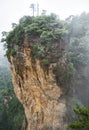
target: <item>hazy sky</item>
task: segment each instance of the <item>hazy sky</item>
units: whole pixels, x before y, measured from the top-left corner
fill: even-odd
[[[74,15],[79,14],[84,11],[89,12],[89,0],[0,0],[0,33],[5,30],[8,31],[10,29],[11,25],[11,23],[16,22],[16,24],[19,19],[20,18],[24,15],[31,15],[31,9],[29,8],[31,3],[36,3],[38,2],[39,3],[40,13],[42,9],[48,10],[46,11],[49,13],[53,12],[59,15],[61,19],[63,19],[73,14]]]

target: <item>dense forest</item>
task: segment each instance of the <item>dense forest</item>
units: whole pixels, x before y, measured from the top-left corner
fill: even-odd
[[[79,90],[78,87],[80,88],[80,84],[76,84],[74,83],[81,79],[79,74],[81,71],[81,69],[88,68],[89,70],[89,13],[87,13],[83,12],[80,16],[75,16],[71,15],[66,19],[64,21],[59,19],[55,14],[52,14],[48,16],[45,15],[33,17],[29,16],[25,16],[23,17],[19,20],[19,24],[15,24],[13,28],[13,30],[6,34],[6,38],[2,38],[3,43],[4,42],[7,49],[6,54],[8,58],[12,55],[13,57],[17,55],[18,48],[19,50],[21,45],[22,47],[25,36],[32,44],[30,44],[30,45],[33,50],[31,54],[33,58],[33,59],[37,58],[41,60],[41,64],[44,69],[48,69],[46,68],[50,65],[48,64],[54,63],[65,54],[66,54],[66,61],[67,63],[65,67],[61,66],[56,66],[54,70],[54,74],[56,74],[57,83],[63,87],[62,89],[67,93],[69,89],[71,89],[71,93],[76,90],[85,92],[84,87],[83,85],[82,89],[84,90]],[[0,130],[22,130],[22,123],[24,122],[25,118],[24,111],[22,106],[17,99],[13,91],[13,86],[12,84],[10,70],[6,67],[2,65],[1,67],[0,65]],[[88,83],[85,85],[87,89],[87,94],[86,92],[83,96],[83,100],[81,99],[81,93],[77,93],[80,94],[80,96],[77,95],[76,104],[77,100],[80,105],[79,107],[78,104],[74,110],[74,112],[78,115],[78,119],[76,116],[74,120],[75,123],[69,125],[70,129],[81,130],[88,130],[89,128],[89,109],[83,106],[84,105],[88,106],[89,108],[89,103],[84,98],[86,94],[88,100],[89,98],[88,94],[89,82],[85,80],[88,78],[89,74],[87,74],[86,78],[83,76],[81,76],[83,80],[84,83]],[[74,94],[73,99],[74,100],[75,100],[76,94]],[[72,104],[74,107],[75,103],[76,102],[72,102]]]
[[[22,130],[22,122],[24,122],[25,118],[24,110],[22,106],[16,97],[14,93],[12,82],[11,76],[9,63],[8,62],[6,58],[5,56],[4,58],[4,52],[3,50],[0,56],[0,130],[16,130],[20,129]]]

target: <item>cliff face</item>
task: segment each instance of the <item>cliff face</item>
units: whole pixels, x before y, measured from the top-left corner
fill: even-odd
[[[27,130],[58,130],[56,129],[66,130],[66,99],[62,97],[63,93],[61,89],[58,85],[56,81],[55,75],[53,73],[53,69],[56,63],[52,64],[50,64],[47,70],[42,68],[40,61],[40,60],[37,59],[33,60],[31,56],[31,49],[29,46],[25,45],[22,50],[20,47],[20,49],[15,57],[10,56],[10,61],[11,65],[12,75],[14,87],[15,92],[19,100],[20,100],[24,107],[27,120]]]

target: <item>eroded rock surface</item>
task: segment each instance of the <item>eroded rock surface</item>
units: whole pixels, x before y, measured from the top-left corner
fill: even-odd
[[[61,96],[63,93],[56,81],[55,75],[53,74],[53,70],[56,63],[52,64],[46,69],[42,68],[40,61],[40,60],[37,59],[33,60],[31,56],[31,48],[27,46],[25,46],[24,49],[18,51],[18,52],[17,56],[13,57],[11,55],[10,59],[12,74],[13,81],[14,87],[15,92],[19,100],[20,100],[24,107],[28,126],[27,125],[27,130],[58,130],[58,129],[62,130],[66,130],[66,100],[65,98],[61,98]]]

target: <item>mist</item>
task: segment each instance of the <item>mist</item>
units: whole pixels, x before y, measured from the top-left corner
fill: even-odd
[[[22,40],[24,38],[20,37],[24,34],[17,33],[20,31],[17,31],[20,26],[24,31],[20,33],[26,33],[26,36],[30,37],[29,35],[36,31],[36,36],[42,39],[40,41],[39,39],[40,46],[36,46],[38,43],[35,46],[37,47],[33,50],[37,49],[35,54],[33,55],[38,56],[37,58],[42,60],[44,60],[40,58],[49,58],[43,61],[45,61],[47,65],[52,62],[47,61],[50,59],[54,61],[54,63],[56,58],[60,58],[59,52],[61,51],[62,59],[64,55],[65,57],[66,55],[66,65],[65,69],[61,68],[56,68],[57,70],[53,74],[57,73],[57,75],[55,79],[57,79],[57,83],[56,83],[65,93],[59,98],[59,102],[64,99],[66,100],[66,107],[67,113],[66,111],[65,119],[63,116],[63,123],[67,122],[68,123],[75,120],[74,118],[75,116],[73,112],[73,110],[76,104],[78,104],[82,107],[83,106],[89,108],[89,12],[88,14],[89,10],[88,4],[89,6],[89,1],[72,1],[68,0],[67,3],[63,0],[62,3],[57,0],[55,1],[48,1],[43,0],[43,2],[39,0],[39,2],[34,1],[33,4],[35,7],[38,3],[39,5],[39,14],[37,17],[37,10],[34,10],[35,12],[33,17],[33,12],[31,8],[30,7],[31,1],[23,1],[18,0],[14,2],[10,0],[7,3],[5,0],[0,4],[2,5],[1,12],[1,23],[0,32],[4,31],[8,32],[8,34],[5,38],[6,38],[4,43],[0,43],[0,98],[0,107],[1,105],[0,114],[0,123],[5,121],[3,119],[3,114],[6,114],[7,118],[6,117],[8,123],[6,125],[8,126],[4,127],[1,123],[0,127],[4,130],[8,128],[11,130],[14,128],[17,130],[20,128],[20,130],[22,130],[23,125],[23,123],[26,128],[27,122],[27,121],[25,117],[24,110],[22,106],[14,94],[12,82],[11,80],[10,65],[7,58],[18,56],[19,53],[15,51],[17,51],[21,49],[22,41],[19,43],[18,41]],[[56,50],[50,46],[51,41],[53,43],[56,43],[61,45],[58,49],[56,45]],[[45,27],[45,25],[51,25],[44,20],[48,16],[50,22],[54,28]],[[36,20],[38,20],[36,24],[31,23],[33,21],[29,21],[35,17],[39,18]],[[47,55],[45,54],[46,50],[45,43],[48,42],[48,51]],[[12,28],[12,23],[16,23],[16,27]],[[56,24],[55,23],[55,19],[61,21]],[[31,39],[32,40],[34,44],[36,42],[35,38]],[[56,31],[55,31],[56,25],[60,29]],[[7,97],[7,104],[4,104],[4,101]],[[2,10],[6,10],[5,9],[7,10],[7,15],[5,11],[2,14]],[[46,13],[42,14],[42,10],[44,10],[45,8],[45,12]],[[42,19],[44,19],[42,25],[40,24]],[[41,34],[42,31],[48,31],[45,33]],[[50,15],[51,11],[55,14],[51,14],[51,18]],[[7,49],[4,48],[4,45],[6,45]],[[53,53],[52,57],[51,57],[50,53]],[[12,47],[11,49],[9,45],[13,46]],[[50,20],[53,17],[53,21]],[[3,38],[0,34],[1,39]],[[33,36],[34,38],[35,34],[35,32]],[[14,54],[11,52],[16,52]],[[30,68],[28,67],[28,65],[26,69]],[[9,35],[9,34],[13,34],[14,35]],[[20,127],[19,128],[19,123],[20,123]],[[62,25],[58,26],[58,24]],[[43,29],[43,27],[45,28],[47,29]],[[43,43],[41,43],[42,41],[43,39]],[[54,51],[52,50],[50,49],[54,49]],[[22,116],[21,114],[23,114],[23,118]],[[20,51],[23,51],[23,47],[22,50]],[[9,38],[6,37],[9,36]],[[40,18],[40,23],[39,21]],[[54,26],[53,24],[54,21]],[[21,53],[22,54],[25,52]],[[23,83],[25,82],[20,82]],[[18,110],[16,109],[19,108]],[[21,118],[21,123],[20,121]],[[63,130],[65,129],[60,129]]]

